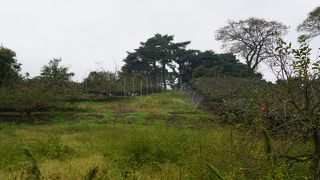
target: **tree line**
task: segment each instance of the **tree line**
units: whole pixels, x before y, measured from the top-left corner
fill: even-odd
[[[228,21],[227,24],[216,31],[215,39],[222,42],[227,53],[218,54],[211,50],[202,51],[188,48],[190,41],[174,42],[174,35],[167,35],[157,34],[143,42],[141,42],[139,47],[131,52],[127,52],[127,56],[123,60],[125,64],[120,71],[112,72],[103,70],[90,72],[88,76],[80,83],[72,81],[73,72],[69,72],[69,68],[61,65],[62,59],[56,58],[49,61],[48,64],[42,67],[40,75],[31,78],[28,73],[21,75],[21,64],[17,61],[15,52],[2,46],[0,48],[0,86],[4,95],[6,89],[15,89],[18,85],[29,86],[39,86],[38,90],[49,88],[43,92],[52,92],[55,96],[64,96],[64,99],[89,99],[93,96],[107,97],[110,96],[144,94],[167,89],[168,85],[174,88],[181,87],[183,82],[190,83],[193,78],[205,77],[230,76],[262,79],[262,75],[259,71],[260,63],[266,63],[271,66],[280,58],[275,50],[279,39],[284,37],[288,31],[288,26],[276,21],[270,21],[260,18],[249,18],[245,20],[235,21]],[[302,32],[306,32],[308,39],[319,35],[319,8],[316,8],[297,29]],[[30,91],[35,90],[31,88]]]
[[[83,99],[84,100],[114,96],[145,94],[159,91],[166,90],[168,85],[174,88],[181,87],[182,83],[195,81],[198,88],[209,94],[210,99],[222,107],[221,103],[230,103],[224,108],[237,108],[221,115],[226,121],[238,119],[241,114],[243,119],[250,122],[243,122],[249,125],[261,126],[271,133],[281,132],[286,136],[294,138],[294,142],[312,142],[312,151],[306,154],[296,154],[292,156],[288,154],[273,154],[269,145],[268,150],[270,162],[274,168],[276,158],[285,158],[287,162],[292,163],[309,162],[313,180],[319,178],[320,147],[320,88],[319,84],[320,70],[320,62],[318,58],[314,61],[310,58],[311,49],[307,41],[320,35],[320,7],[316,7],[296,29],[304,34],[298,38],[299,48],[293,48],[291,43],[286,43],[283,39],[288,32],[289,27],[280,22],[267,20],[260,18],[250,18],[238,21],[228,21],[226,25],[216,31],[215,39],[221,42],[228,53],[218,54],[210,50],[204,51],[188,49],[191,41],[175,42],[173,35],[156,34],[152,37],[141,43],[139,47],[128,53],[124,60],[125,64],[120,71],[110,72],[102,70],[90,72],[88,76],[80,83],[72,81],[74,74],[69,68],[61,65],[62,59],[54,58],[41,68],[40,76],[32,77],[27,74],[21,75],[21,65],[16,58],[16,53],[8,48],[0,46],[0,112],[19,112],[31,116],[32,112],[39,111],[46,111],[63,107],[65,103]],[[273,71],[277,79],[276,84],[264,83],[262,88],[261,83],[262,75],[258,72],[262,63],[267,64]],[[218,79],[225,76],[233,76],[223,81],[233,83],[227,88],[215,89],[209,85],[219,86]],[[241,92],[233,87],[238,82]],[[232,79],[235,77],[241,77],[242,81]],[[246,94],[244,99],[241,93]],[[248,96],[251,91],[253,96]],[[237,60],[238,56],[242,61]],[[233,100],[228,102],[228,98]]]

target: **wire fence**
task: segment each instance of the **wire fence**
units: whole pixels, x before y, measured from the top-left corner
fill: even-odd
[[[204,97],[199,93],[195,90],[189,85],[186,83],[185,83],[181,86],[180,91],[183,92],[185,95],[186,93],[187,98],[191,101],[193,108],[196,109],[204,102]]]

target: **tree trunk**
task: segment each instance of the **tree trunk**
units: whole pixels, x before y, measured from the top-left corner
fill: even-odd
[[[248,67],[247,74],[248,77],[253,77],[255,73],[255,70],[250,67]]]
[[[320,160],[320,140],[318,132],[318,129],[314,128],[313,131],[314,131],[313,134],[314,150],[312,166],[312,176],[314,180],[317,180],[319,177],[318,169]]]
[[[157,66],[155,60],[153,63],[153,77],[152,77],[154,81],[157,81]]]
[[[182,66],[183,65],[179,64],[179,86],[180,90],[182,86]]]
[[[165,64],[162,64],[162,78],[164,90],[168,89],[167,88],[166,83],[165,73],[166,71]]]

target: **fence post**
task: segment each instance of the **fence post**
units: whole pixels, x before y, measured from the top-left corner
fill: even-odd
[[[133,88],[132,95],[135,96],[135,79],[133,77],[132,81],[133,79]]]
[[[146,75],[146,92],[148,96],[149,92],[149,90],[148,87],[149,89],[148,84],[148,77]]]
[[[124,77],[123,84],[123,96],[125,100],[126,87],[125,86],[126,81]]]

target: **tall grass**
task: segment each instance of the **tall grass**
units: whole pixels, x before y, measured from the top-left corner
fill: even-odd
[[[46,179],[131,179],[251,179],[267,178],[270,174],[271,163],[270,158],[266,157],[266,152],[272,154],[271,150],[265,148],[266,142],[272,141],[272,149],[283,148],[287,142],[283,139],[270,139],[266,141],[261,137],[248,141],[246,129],[240,127],[216,125],[214,118],[199,110],[194,110],[183,97],[166,92],[149,96],[131,98],[126,100],[125,106],[136,111],[122,112],[117,111],[121,101],[103,102],[82,102],[78,106],[89,111],[63,112],[50,117],[53,121],[29,124],[0,123],[0,179],[11,179],[18,178],[35,162],[41,178]],[[308,168],[303,164],[299,164],[290,168],[284,163],[274,162],[273,173],[277,177],[304,177]],[[309,146],[294,145],[291,153],[307,150]],[[31,160],[23,151],[27,148],[35,161]]]

